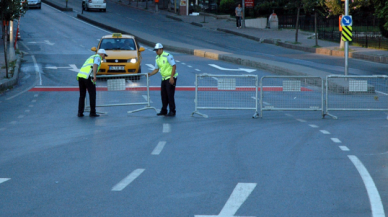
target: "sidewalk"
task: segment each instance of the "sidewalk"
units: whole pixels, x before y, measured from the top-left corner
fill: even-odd
[[[314,53],[325,55],[340,56],[344,57],[344,51],[339,48],[340,43],[322,40],[318,40],[318,47],[315,49],[316,42],[314,33],[309,32],[299,31],[298,36],[298,44],[294,43],[295,41],[296,30],[292,29],[283,29],[277,30],[265,29],[247,28],[237,29],[234,18],[222,19],[217,18],[216,15],[201,12],[199,16],[181,16],[176,14],[172,11],[160,10],[157,13],[165,15],[169,18],[197,26],[200,28],[205,28],[213,30],[226,32],[232,34],[241,36],[265,43],[276,44],[283,47]],[[384,50],[372,49],[355,46],[349,46],[349,57],[375,62],[388,64],[388,51]],[[111,0],[111,2],[125,6],[142,10],[152,13],[155,13],[155,5],[153,1],[148,1],[148,9],[145,9],[146,3],[144,2],[133,2],[129,5],[127,0]]]

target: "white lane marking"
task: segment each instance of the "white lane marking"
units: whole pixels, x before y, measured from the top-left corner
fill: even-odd
[[[199,71],[200,71],[202,70],[196,69],[194,70]]]
[[[234,215],[245,201],[257,185],[256,183],[238,183],[234,190],[219,214],[216,216],[221,217],[233,217]],[[195,215],[195,217],[215,216],[213,215]]]
[[[373,217],[385,217],[384,209],[379,193],[375,184],[373,180],[368,171],[363,164],[356,156],[352,155],[348,155],[349,158],[355,166],[359,173],[363,181],[367,191],[370,202]]]
[[[331,133],[325,130],[320,130],[321,133],[325,134],[329,134]]]
[[[86,46],[81,45],[80,46],[84,48]]]
[[[38,94],[34,94],[34,97],[38,97],[40,95]]]
[[[339,146],[339,148],[343,151],[350,151],[350,149],[346,146]]]
[[[214,64],[207,64],[210,66],[216,68],[220,70],[227,71],[244,71],[248,73],[250,73],[256,71],[256,69],[254,69],[240,68],[236,69],[224,68]]]
[[[149,68],[149,70],[154,70],[155,68],[155,66],[151,64],[146,64]]]
[[[27,111],[27,113],[31,111],[29,110],[25,110],[26,113]]]
[[[293,117],[293,115],[287,113],[284,115],[291,117]],[[265,102],[264,101],[264,103],[265,103]]]
[[[24,117],[24,115],[19,115],[18,117],[19,119]]]
[[[21,43],[29,52],[30,49],[21,41],[18,42]]]
[[[7,181],[11,179],[9,178],[0,178],[0,184],[6,182]]]
[[[34,107],[34,105],[29,105],[29,107]]]
[[[183,62],[181,64],[185,65],[187,64]]]
[[[177,62],[181,62],[179,60],[175,60]]]
[[[187,66],[191,68],[193,66],[188,65]]]
[[[331,138],[332,141],[336,143],[343,143],[337,138]]]
[[[374,91],[376,92],[384,95],[388,95],[388,94],[380,91]]]
[[[159,155],[163,149],[166,143],[166,141],[160,141],[156,147],[154,149],[151,154],[154,155]]]
[[[144,169],[137,169],[135,170],[125,178],[117,184],[112,188],[112,191],[121,191],[132,182],[138,177],[146,170]]]
[[[170,124],[163,124],[163,133],[169,133],[171,131],[171,127]]]
[[[313,128],[318,128],[318,126],[316,125],[310,124],[309,126]]]
[[[306,120],[300,119],[296,119],[297,121],[302,122],[306,122]]]
[[[17,121],[12,121],[9,123],[13,125],[17,124]]]
[[[38,76],[39,74],[39,85],[42,85],[42,82],[41,73],[39,69],[39,67],[36,60],[34,55],[32,55],[32,57],[34,64],[35,71]]]
[[[34,103],[38,100],[32,100],[32,103]]]
[[[147,100],[147,95],[142,95],[142,96],[147,102],[148,98]],[[150,103],[154,103],[151,101],[150,99]]]

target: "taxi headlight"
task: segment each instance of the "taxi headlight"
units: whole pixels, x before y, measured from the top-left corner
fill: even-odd
[[[127,62],[133,63],[133,64],[137,62],[137,58],[131,58],[133,59],[129,59]]]
[[[106,62],[106,61],[107,60],[103,59],[102,58],[101,63]]]

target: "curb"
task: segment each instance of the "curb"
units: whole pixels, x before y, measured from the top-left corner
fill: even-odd
[[[202,27],[203,27],[203,25],[199,23],[193,22],[189,23],[195,26]]]
[[[51,6],[59,10],[64,11],[73,11],[73,9],[71,8],[62,7],[55,4],[46,0],[42,0],[42,2]]]
[[[0,82],[5,81],[4,83],[0,83],[0,91],[8,89],[16,84],[17,84],[18,80],[18,75],[20,67],[21,63],[20,65],[21,60],[21,56],[19,53],[17,56],[17,59],[14,70],[13,77],[8,79],[9,80],[5,79],[0,80]]]
[[[217,28],[217,31],[221,31],[227,33],[236,35],[247,38],[252,40],[259,41],[260,43],[261,39],[260,38],[252,36],[246,35],[242,33],[235,32],[230,30],[225,29]]]
[[[174,20],[183,22],[184,21],[180,18],[175,17],[170,15],[166,15],[166,17]]]

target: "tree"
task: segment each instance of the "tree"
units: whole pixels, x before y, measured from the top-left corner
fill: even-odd
[[[375,14],[380,20],[379,25],[381,32],[383,36],[388,37],[388,2],[385,0],[375,0],[373,1],[375,8]]]
[[[287,4],[284,7],[288,9],[288,10],[292,10],[296,9],[297,11],[296,27],[295,39],[295,43],[298,43],[298,39],[299,25],[300,9],[301,9],[303,5],[302,0],[289,0]]]
[[[302,0],[303,7],[305,12],[313,13],[314,15],[314,25],[315,33],[316,45],[314,46],[318,46],[318,42],[317,25],[317,16],[318,14],[323,15],[324,13],[324,0]]]
[[[324,2],[327,8],[327,17],[336,15],[340,15],[345,13],[345,3],[339,0],[323,0],[326,2]],[[363,7],[368,7],[370,4],[370,0],[349,0],[349,15],[353,14],[356,11]],[[340,47],[343,48],[343,43],[341,39],[340,38],[340,43],[341,43]],[[384,1],[386,0],[382,0],[380,1]]]
[[[28,8],[27,1],[15,0],[1,0],[0,5],[0,12],[3,23],[2,28],[4,47],[4,54],[6,67],[6,76],[8,79],[8,71],[7,50],[7,45],[8,35],[7,33],[8,29],[9,21],[14,21],[12,20],[17,19],[25,14]]]

